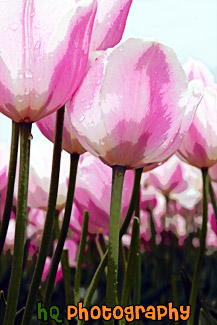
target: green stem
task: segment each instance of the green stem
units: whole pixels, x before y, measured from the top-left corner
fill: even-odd
[[[54,235],[56,240],[58,241],[60,234],[59,219],[59,217],[60,211],[58,210],[55,211],[54,224]]]
[[[208,211],[208,204],[209,184],[208,169],[203,167],[202,171],[203,183],[203,216],[202,227],[200,235],[200,246],[197,257],[195,267],[193,279],[191,292],[190,297],[191,313],[190,317],[188,321],[188,325],[194,325],[195,323],[195,316],[196,304],[198,285],[200,273],[200,269],[201,269],[203,257],[205,252],[206,236],[207,231]]]
[[[141,177],[142,175],[142,168],[135,170],[135,175],[133,189],[132,193],[129,207],[123,223],[121,227],[120,232],[119,239],[121,239],[124,234],[125,234],[129,225],[135,208],[135,203],[137,199],[139,190]],[[108,260],[108,248],[98,267],[92,279],[87,291],[84,301],[84,305],[87,309],[89,307],[94,293],[107,264]],[[82,322],[77,323],[82,325]]]
[[[132,280],[134,276],[135,272],[135,261],[138,250],[137,252],[138,247],[137,242],[138,244],[138,237],[140,226],[140,222],[138,218],[134,217],[133,227],[132,231],[131,242],[128,256],[126,272],[125,273],[123,288],[122,293],[121,306],[125,308],[128,304],[133,284]],[[124,322],[120,322],[121,324],[125,324],[125,320],[122,321]]]
[[[127,262],[126,259],[124,248],[122,241],[121,239],[120,242],[120,255],[122,264],[123,274],[124,275],[126,271]]]
[[[61,258],[61,265],[63,276],[64,285],[65,291],[66,301],[66,305],[72,304],[72,297],[70,288],[71,284],[71,277],[69,261],[68,255],[68,251],[67,249],[63,249],[62,255]]]
[[[140,218],[140,187],[139,190],[136,203],[135,208],[135,216],[139,218]]]
[[[117,280],[118,264],[119,242],[120,215],[121,211],[121,205],[123,184],[125,171],[125,168],[120,166],[113,166],[112,189],[111,197],[110,214],[109,236],[108,255],[108,271],[107,276],[106,299],[106,303],[108,307],[114,307],[117,293]],[[110,320],[109,323],[114,325],[114,320]]]
[[[84,300],[84,305],[87,309],[90,306],[91,300],[96,289],[100,279],[107,265],[108,259],[108,250],[107,250],[96,271],[88,288],[87,293]]]
[[[74,291],[74,297],[75,305],[77,305],[80,300],[80,284],[81,280],[82,268],[84,253],[86,242],[88,230],[88,222],[89,216],[88,211],[85,210],[84,212],[84,216],[82,229],[82,233],[78,251],[77,265],[76,270],[75,276]]]
[[[104,254],[103,250],[99,241],[98,237],[96,235],[95,241],[96,247],[100,257],[100,260],[103,258]]]
[[[34,309],[40,283],[48,251],[52,230],[53,223],[55,214],[56,205],[59,179],[60,163],[61,157],[62,138],[64,117],[64,107],[63,107],[57,111],[56,116],[55,138],[54,142],[53,157],[52,167],[50,188],[46,218],[44,228],[41,244],[38,257],[29,293],[27,300],[26,308],[23,316],[22,325],[29,325],[31,321],[32,314]]]
[[[129,207],[126,215],[124,221],[120,230],[120,236],[122,237],[127,231],[127,229],[130,223],[135,207],[139,193],[140,183],[141,178],[143,170],[143,168],[140,168],[135,170],[135,175],[133,189],[132,193]]]
[[[105,253],[106,249],[107,249],[107,245],[105,241],[105,239],[103,233],[100,233],[99,236],[100,244],[104,253]]]
[[[157,252],[156,237],[156,232],[154,220],[152,212],[150,209],[147,209],[148,213],[149,213],[150,221],[151,237],[151,242],[152,250],[154,254],[155,258],[157,256]]]
[[[134,305],[138,305],[140,304],[141,294],[141,248],[140,229],[140,225],[139,223],[139,228],[137,232],[137,236],[135,239],[136,243],[136,247],[135,266],[135,283],[134,300]]]
[[[135,210],[135,216],[139,219],[136,221],[135,219],[134,222],[136,223],[135,228],[136,226],[135,235],[135,277],[134,275],[135,281],[134,300],[134,305],[138,305],[140,304],[141,290],[141,248],[140,229],[140,205],[141,193],[139,188],[139,191],[136,205]]]
[[[77,154],[71,154],[70,171],[68,189],[64,217],[62,227],[60,233],[58,237],[59,237],[58,243],[53,257],[52,260],[51,267],[49,272],[45,293],[44,307],[49,307],[55,282],[56,274],[60,260],[68,230],[69,226],[74,196],[75,185],[77,172],[77,168],[79,159],[79,155]]]
[[[70,277],[70,269],[68,261],[68,250],[64,250],[62,251],[61,260],[61,265],[63,276],[64,285],[66,301],[66,305],[72,303],[72,298],[70,294],[70,282],[71,284]],[[59,220],[58,221],[59,216],[59,212],[60,211],[56,210],[54,224],[54,229],[56,240],[59,240],[60,235]],[[46,304],[45,299],[47,298],[46,295],[46,291],[45,293],[45,298],[43,299],[44,305],[45,307],[49,307],[50,301],[48,305]],[[46,287],[46,289],[48,284],[49,278],[49,274],[48,276]],[[43,324],[42,320],[39,324]],[[55,277],[56,277],[56,274],[57,270],[55,273]],[[52,268],[52,264],[51,262],[51,266]],[[54,280],[55,283],[55,278]],[[52,295],[52,290],[51,293]]]
[[[217,203],[215,193],[213,189],[213,187],[211,181],[209,181],[209,191],[210,197],[214,212],[216,220],[217,223]]]
[[[6,196],[4,209],[0,233],[0,256],[1,256],[4,245],[7,232],[11,213],[13,202],[14,186],[16,173],[17,159],[18,148],[19,138],[19,124],[18,124],[13,121],[12,122],[12,135],[11,140],[10,159],[8,173],[8,178]]]
[[[31,123],[19,123],[20,133],[20,162],[19,179],[18,198],[16,220],[15,238],[14,245],[14,250],[12,266],[12,270],[7,301],[7,306],[4,321],[4,325],[9,325],[14,324],[15,319],[19,293],[22,274],[23,258],[24,254],[25,234],[26,222],[27,206],[28,190],[29,170],[30,148]]]

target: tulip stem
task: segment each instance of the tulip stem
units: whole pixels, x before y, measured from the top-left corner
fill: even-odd
[[[209,185],[208,168],[202,168],[203,186],[203,216],[202,227],[200,235],[200,245],[196,261],[193,279],[190,297],[190,301],[189,303],[191,307],[191,313],[190,317],[188,321],[188,325],[194,325],[195,323],[195,316],[196,306],[197,294],[200,271],[202,264],[203,257],[205,252],[206,236],[207,231],[208,213],[208,205]]]
[[[70,304],[72,301],[72,299],[70,293],[70,282],[71,284],[70,277],[70,269],[68,261],[68,250],[65,250],[63,249],[61,257],[61,266],[63,277],[64,287],[65,291],[65,295],[66,305]],[[59,215],[59,211],[56,211],[54,223],[54,229],[56,240],[59,240],[60,234],[59,221],[58,219]],[[50,273],[52,268],[53,259],[52,258],[50,270],[49,272],[45,290],[46,290],[48,284],[49,278]],[[49,306],[50,302],[47,305],[45,300],[47,299],[46,295],[46,291],[44,297],[46,298],[43,298],[44,306],[47,307]],[[56,274],[55,272],[55,276],[54,281],[55,283]],[[40,324],[43,324],[43,321],[41,321]],[[51,296],[52,294],[52,289],[51,291]]]
[[[53,224],[56,208],[57,195],[58,191],[59,177],[60,166],[62,145],[62,139],[64,116],[64,106],[56,112],[56,117],[55,138],[54,142],[53,157],[52,167],[50,188],[46,218],[44,228],[41,244],[37,261],[29,293],[27,300],[26,307],[25,311],[23,316],[22,325],[30,325],[31,319],[35,304],[42,275],[47,255],[50,242]]]
[[[149,214],[150,225],[151,235],[151,242],[152,250],[154,254],[153,254],[156,258],[157,254],[157,250],[156,239],[156,233],[155,224],[152,211],[148,208],[147,210]]]
[[[9,223],[11,213],[13,202],[14,186],[16,173],[17,159],[18,148],[19,138],[19,124],[18,124],[13,121],[12,122],[12,135],[11,139],[10,158],[8,174],[8,178],[6,196],[4,209],[0,233],[0,258],[2,253],[2,252],[4,245]]]
[[[135,203],[138,197],[139,190],[142,173],[143,169],[141,168],[135,170],[135,175],[133,189],[132,193],[129,207],[123,223],[120,230],[119,241],[126,232],[131,220],[135,207]],[[84,300],[84,307],[88,308],[89,307],[94,293],[96,289],[102,275],[107,265],[108,259],[108,248],[107,250],[104,255],[104,256],[101,260],[88,288],[87,293]],[[81,320],[78,324],[82,324]]]
[[[99,240],[99,238],[100,237],[96,236],[95,241],[96,247],[100,257],[100,261],[104,256],[104,252]]]
[[[217,223],[217,205],[216,198],[213,188],[211,181],[209,181],[209,191],[211,202],[213,207],[214,213],[216,220]]]
[[[139,188],[139,191],[136,205],[135,210],[135,215],[138,219],[139,220],[134,220],[136,229],[135,230],[135,239],[134,237],[135,243],[135,251],[136,249],[135,258],[135,274],[134,278],[135,280],[134,299],[134,305],[138,305],[140,304],[141,294],[141,251],[140,222],[140,208],[141,192]]]
[[[80,300],[80,287],[82,268],[83,260],[87,237],[88,229],[88,222],[89,216],[88,211],[85,210],[84,213],[83,224],[82,228],[82,232],[79,246],[78,253],[77,263],[75,276],[74,291],[74,297],[75,305],[77,305]]]
[[[4,325],[9,325],[14,324],[16,313],[21,280],[22,276],[22,272],[24,252],[25,236],[26,223],[27,207],[28,189],[29,171],[30,147],[31,123],[19,123],[20,135],[20,160],[19,179],[18,198],[16,220],[16,224],[14,246],[14,250],[11,275],[8,294],[6,312],[5,311]]]
[[[66,305],[72,304],[72,299],[71,288],[71,277],[69,261],[69,253],[68,249],[63,249],[61,259],[61,265],[63,276],[64,285],[65,291],[65,295]]]
[[[123,288],[122,292],[121,305],[123,308],[127,306],[129,302],[130,297],[133,284],[133,278],[135,274],[135,267],[136,259],[138,251],[138,236],[140,233],[140,222],[139,218],[135,217],[134,217],[132,233],[131,240],[128,257],[127,264],[126,272],[125,272]],[[119,323],[121,324],[125,324],[125,320],[124,319]]]
[[[54,287],[56,275],[61,256],[63,249],[69,226],[74,196],[75,185],[77,172],[77,168],[79,159],[79,155],[77,154],[71,154],[70,157],[70,171],[68,189],[65,210],[64,217],[62,227],[58,237],[58,242],[54,255],[52,259],[51,267],[49,273],[45,291],[45,296],[44,303],[45,307],[49,307],[50,302],[51,300],[52,292]]]
[[[128,210],[122,225],[120,232],[120,236],[122,237],[127,231],[127,229],[130,223],[135,207],[139,194],[140,182],[143,170],[143,168],[140,168],[135,170],[135,175],[133,189],[129,206]]]
[[[120,253],[122,265],[123,272],[123,276],[125,274],[126,270],[127,263],[125,254],[124,247],[121,239],[120,241]]]
[[[111,195],[110,216],[109,234],[108,257],[108,269],[107,278],[106,297],[106,301],[107,307],[114,307],[116,299],[117,293],[117,280],[118,264],[119,242],[120,215],[121,211],[121,205],[123,184],[125,171],[125,168],[120,166],[113,166],[112,189]],[[113,325],[114,319],[108,322]]]

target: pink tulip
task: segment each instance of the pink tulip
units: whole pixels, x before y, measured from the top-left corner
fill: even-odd
[[[73,127],[72,127],[68,112],[68,110],[65,110],[64,126],[63,131],[62,148],[66,151],[71,154],[75,153],[80,154],[84,153],[86,151],[81,145],[77,139],[74,133]],[[56,115],[57,114],[53,113],[37,122],[37,125],[40,130],[44,136],[52,142],[54,142],[55,130]]]
[[[202,198],[202,182],[201,173],[198,169],[183,162],[182,161],[183,178],[187,183],[187,188],[183,191],[179,192],[173,192],[172,197],[172,199],[176,200],[176,202],[180,204],[182,208],[189,210],[194,210],[196,205],[198,205],[198,204]]]
[[[42,276],[42,280],[43,282],[47,280],[46,279],[49,273],[49,271],[51,264],[52,259],[49,257],[47,257],[46,260]],[[61,267],[61,263],[59,263],[57,271],[55,280],[55,284],[57,284],[60,280],[61,282],[61,280],[63,276]]]
[[[69,266],[71,267],[75,267],[76,265],[76,258],[78,245],[74,241],[70,239],[66,239],[64,246],[64,250],[68,250],[68,256]],[[45,281],[48,275],[51,264],[51,260],[52,261],[50,257],[47,257],[42,277],[42,281]],[[61,263],[59,263],[56,276],[55,283],[56,284],[60,281],[62,280],[63,276],[61,265]],[[55,249],[56,244],[55,242],[54,249]]]
[[[186,219],[182,216],[178,214],[175,214],[170,220],[170,230],[177,236],[179,244],[181,247],[184,243],[184,239],[185,240],[188,234],[187,232]]]
[[[217,182],[217,164],[213,165],[210,169],[209,167],[209,175],[211,179],[213,182]]]
[[[168,196],[172,195],[173,192],[178,193],[183,192],[188,186],[187,181],[182,177],[184,176],[183,165],[182,161],[175,156],[172,156],[169,160],[149,173],[149,180],[152,185],[160,190],[163,194]]]
[[[38,253],[44,228],[45,218],[45,211],[37,209],[31,209],[30,207],[28,214],[28,222],[26,231],[27,237],[30,241],[29,248],[29,255],[32,256],[36,253]]]
[[[15,227],[16,222],[15,219],[16,218],[11,218],[9,222],[9,224],[6,238],[4,248],[4,250],[6,253],[9,249],[11,252],[11,254],[13,254],[14,246]]]
[[[91,39],[90,48],[91,51],[101,50],[105,50],[116,45],[121,40],[124,30],[126,22],[130,7],[132,3],[132,0],[97,0],[98,5],[97,8],[97,12],[95,17]],[[65,114],[63,135],[62,148],[66,151],[70,153],[76,153],[81,154],[86,151],[81,145],[76,138],[68,115],[68,111],[66,110]],[[55,114],[51,114],[37,122],[38,127],[45,137],[46,137],[52,142],[54,141],[55,127]],[[97,54],[97,52],[93,52],[89,54],[90,59]]]
[[[205,65],[201,62],[197,60],[189,59],[183,66],[186,73],[189,81],[196,79],[201,79],[204,85],[205,86],[212,86],[214,83],[214,77],[209,71]]]
[[[82,229],[83,219],[83,215],[78,208],[76,203],[74,200],[73,204],[71,216],[70,220],[70,224],[69,226],[72,233],[72,236],[79,239],[81,235]],[[94,233],[100,233],[101,229],[101,228],[94,227],[94,225],[92,225],[89,221],[88,229],[89,227],[89,232]],[[93,231],[90,231],[91,230]]]
[[[112,169],[102,163],[100,160],[89,154],[84,154],[84,158],[79,164],[76,183],[75,195],[74,200],[78,210],[77,211],[73,210],[77,215],[79,223],[82,224],[84,210],[89,210],[89,232],[94,233],[98,233],[103,230],[108,230],[109,224],[111,191],[112,175]],[[124,182],[122,204],[121,219],[123,220],[127,211],[129,204],[133,187],[134,177],[134,173],[131,171],[127,171]]]
[[[147,164],[159,162],[170,156],[178,147],[192,120],[200,95],[191,95],[198,91],[194,82],[191,88],[191,94],[189,93],[185,74],[173,51],[169,48],[159,43],[148,40],[138,39],[130,39],[100,55],[88,71],[79,89],[67,105],[70,112],[71,121],[79,141],[84,148],[110,166],[117,165],[124,166],[129,169],[142,167]]]
[[[174,200],[178,202],[184,207],[188,209],[192,209],[198,202],[201,198],[202,186],[201,174],[200,171],[192,166],[190,166],[179,159],[174,155],[166,162],[149,173],[147,173],[147,178],[146,182],[148,182],[152,185],[159,189],[165,195]]]
[[[28,197],[28,205],[30,208],[47,210],[50,181],[52,163],[53,145],[46,139],[44,139],[43,142],[35,140],[32,141],[32,150],[30,162],[29,184]],[[60,173],[58,193],[57,200],[56,209],[60,211],[65,207],[67,191],[66,180],[68,176],[69,170],[69,155],[62,151],[62,156],[60,169]],[[17,197],[18,187],[18,181],[16,181],[15,188],[15,197]]]
[[[1,54],[0,67],[0,91],[1,95],[0,102],[0,111],[4,114],[12,119],[16,122],[34,122],[44,117],[60,108],[72,95],[81,81],[85,72],[88,57],[90,40],[96,9],[96,0],[62,0],[44,1],[36,0],[29,2],[25,0],[8,1],[0,1],[0,6],[1,18],[0,23],[1,39],[0,50]]]
[[[202,99],[199,105],[196,113],[190,128],[183,141],[179,149],[178,154],[181,159],[186,162],[196,167],[201,168],[208,168],[212,166],[217,163],[217,113],[216,115],[217,107],[217,90],[216,85],[210,85],[210,77],[208,78],[201,66],[195,62],[191,72],[187,71],[191,78],[197,78],[200,70],[200,74],[204,83],[204,94]]]
[[[140,208],[145,211],[147,210],[151,210],[152,211],[157,205],[157,194],[159,193],[154,187],[150,186],[147,188],[143,188],[141,189],[140,200]]]
[[[7,177],[9,161],[9,156],[10,150],[9,146],[4,143],[1,142],[0,145],[0,192],[6,188],[7,184]]]
[[[65,111],[64,126],[63,130],[62,147],[64,150],[71,154],[75,153],[80,154],[84,153],[86,151],[79,142],[76,136],[75,135],[74,130],[71,123],[68,110],[66,109]],[[56,113],[53,113],[42,119],[36,123],[39,129],[45,137],[51,141],[52,142],[54,142],[55,130],[56,117]],[[100,52],[97,51],[89,53],[89,60],[87,65],[87,69],[88,71],[89,67],[94,60],[98,57]]]
[[[208,208],[208,218],[207,231],[206,244],[207,248],[214,247],[216,248],[217,246],[217,224],[213,209],[212,205],[213,204],[209,203]]]
[[[206,246],[207,248],[211,248],[213,251],[213,248],[216,252],[217,244],[217,236],[216,234],[210,226],[208,225],[207,233],[206,242]]]
[[[209,222],[212,229],[217,236],[217,224],[214,212],[211,204],[209,204],[208,208],[208,212]]]
[[[9,158],[10,150],[9,146],[4,143],[1,142],[0,145],[0,220],[1,220],[3,215],[5,202],[7,185],[7,176],[8,172]]]
[[[153,187],[154,186],[143,187],[142,185],[141,194],[140,204],[141,212],[141,226],[143,227],[143,231],[147,226],[143,224],[148,217],[148,232],[147,238],[145,235],[146,240],[150,240],[148,238],[150,235],[150,230],[149,228],[150,224],[149,217],[149,213],[147,217],[146,215],[148,210],[151,210],[155,227],[157,233],[161,233],[161,232],[163,228],[163,218],[165,217],[166,209],[166,202],[165,198],[160,191]],[[143,185],[142,181],[141,184]]]
[[[141,238],[145,240],[146,241],[150,241],[151,237],[150,222],[150,217],[148,212],[146,211],[141,211],[140,216],[140,225],[141,223],[140,230],[140,234]]]
[[[100,50],[105,50],[113,47],[118,43],[119,43],[122,37],[130,7],[132,3],[132,0],[97,0],[98,6],[96,16],[94,21],[92,37],[91,38],[90,51]]]
[[[4,208],[6,196],[6,188],[5,188],[1,191],[0,192],[0,221],[2,220],[3,212],[4,212]]]

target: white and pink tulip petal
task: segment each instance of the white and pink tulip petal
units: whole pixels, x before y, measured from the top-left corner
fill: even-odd
[[[105,50],[113,47],[120,42],[123,34],[128,14],[133,0],[97,0],[97,4],[98,3],[96,16],[94,21],[92,37],[91,36],[90,51],[101,50]]]
[[[86,150],[99,157],[102,161],[111,166],[116,165],[124,166],[129,169],[142,167],[148,164],[159,162],[169,157],[177,149],[189,127],[194,115],[199,96],[190,96],[186,76],[173,51],[169,48],[155,41],[139,39],[130,39],[108,50],[96,59],[94,64],[89,69],[79,89],[67,105],[70,112],[71,121],[75,129],[76,135]],[[194,98],[189,105],[190,97]]]
[[[33,122],[42,118],[55,111],[65,104],[75,91],[82,79],[86,68],[89,51],[89,47],[92,30],[97,4],[95,0],[82,0],[78,1],[70,0],[62,0],[47,1],[35,0],[31,1],[25,0],[9,0],[0,2],[0,10],[1,14],[0,25],[0,36],[1,40],[0,49],[1,54],[0,59],[0,90],[1,94],[0,101],[0,111],[7,116],[16,122]]]

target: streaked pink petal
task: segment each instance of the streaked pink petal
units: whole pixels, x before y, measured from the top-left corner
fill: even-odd
[[[71,120],[78,138],[82,145],[94,155],[99,156],[101,160],[110,165],[120,165],[129,168],[136,168],[160,161],[172,155],[177,149],[193,118],[199,96],[189,96],[185,74],[173,51],[160,43],[141,39],[130,39],[122,44],[108,50],[98,58],[90,68],[77,92],[68,105]]]
[[[64,122],[63,136],[62,143],[62,148],[66,151],[71,154],[75,153],[80,154],[84,153],[86,151],[81,145],[77,139],[74,133],[74,129],[72,127],[67,108],[65,111]],[[56,114],[57,113],[53,113],[37,122],[37,125],[40,130],[44,136],[54,143],[55,130]]]
[[[105,50],[113,47],[120,42],[123,34],[126,22],[130,7],[132,3],[132,0],[97,0],[98,6],[96,16],[94,21],[93,32],[91,39],[90,49],[93,51],[96,50]]]
[[[54,1],[26,0],[9,1],[0,1],[0,10],[1,14],[0,25],[0,35],[1,39],[0,48],[1,53],[0,62],[0,68],[1,72],[0,81],[0,90],[1,94],[0,103],[0,111],[17,122],[26,121],[35,121],[51,113],[61,107],[70,97],[78,86],[84,74],[87,62],[90,40],[93,22],[96,10],[96,2],[93,0],[81,0],[77,3],[73,0]]]
[[[210,167],[214,165],[217,161],[217,128],[216,130],[217,122],[217,91],[212,87],[206,87],[204,90],[204,95],[199,105],[196,113],[190,128],[185,136],[183,141],[179,149],[178,154],[181,159],[199,168],[206,167]]]
[[[204,86],[209,86],[213,84],[214,82],[214,77],[209,71],[203,63],[197,60],[189,59],[183,66],[184,69],[188,77],[189,82],[190,81],[194,79],[199,79],[203,81]]]

